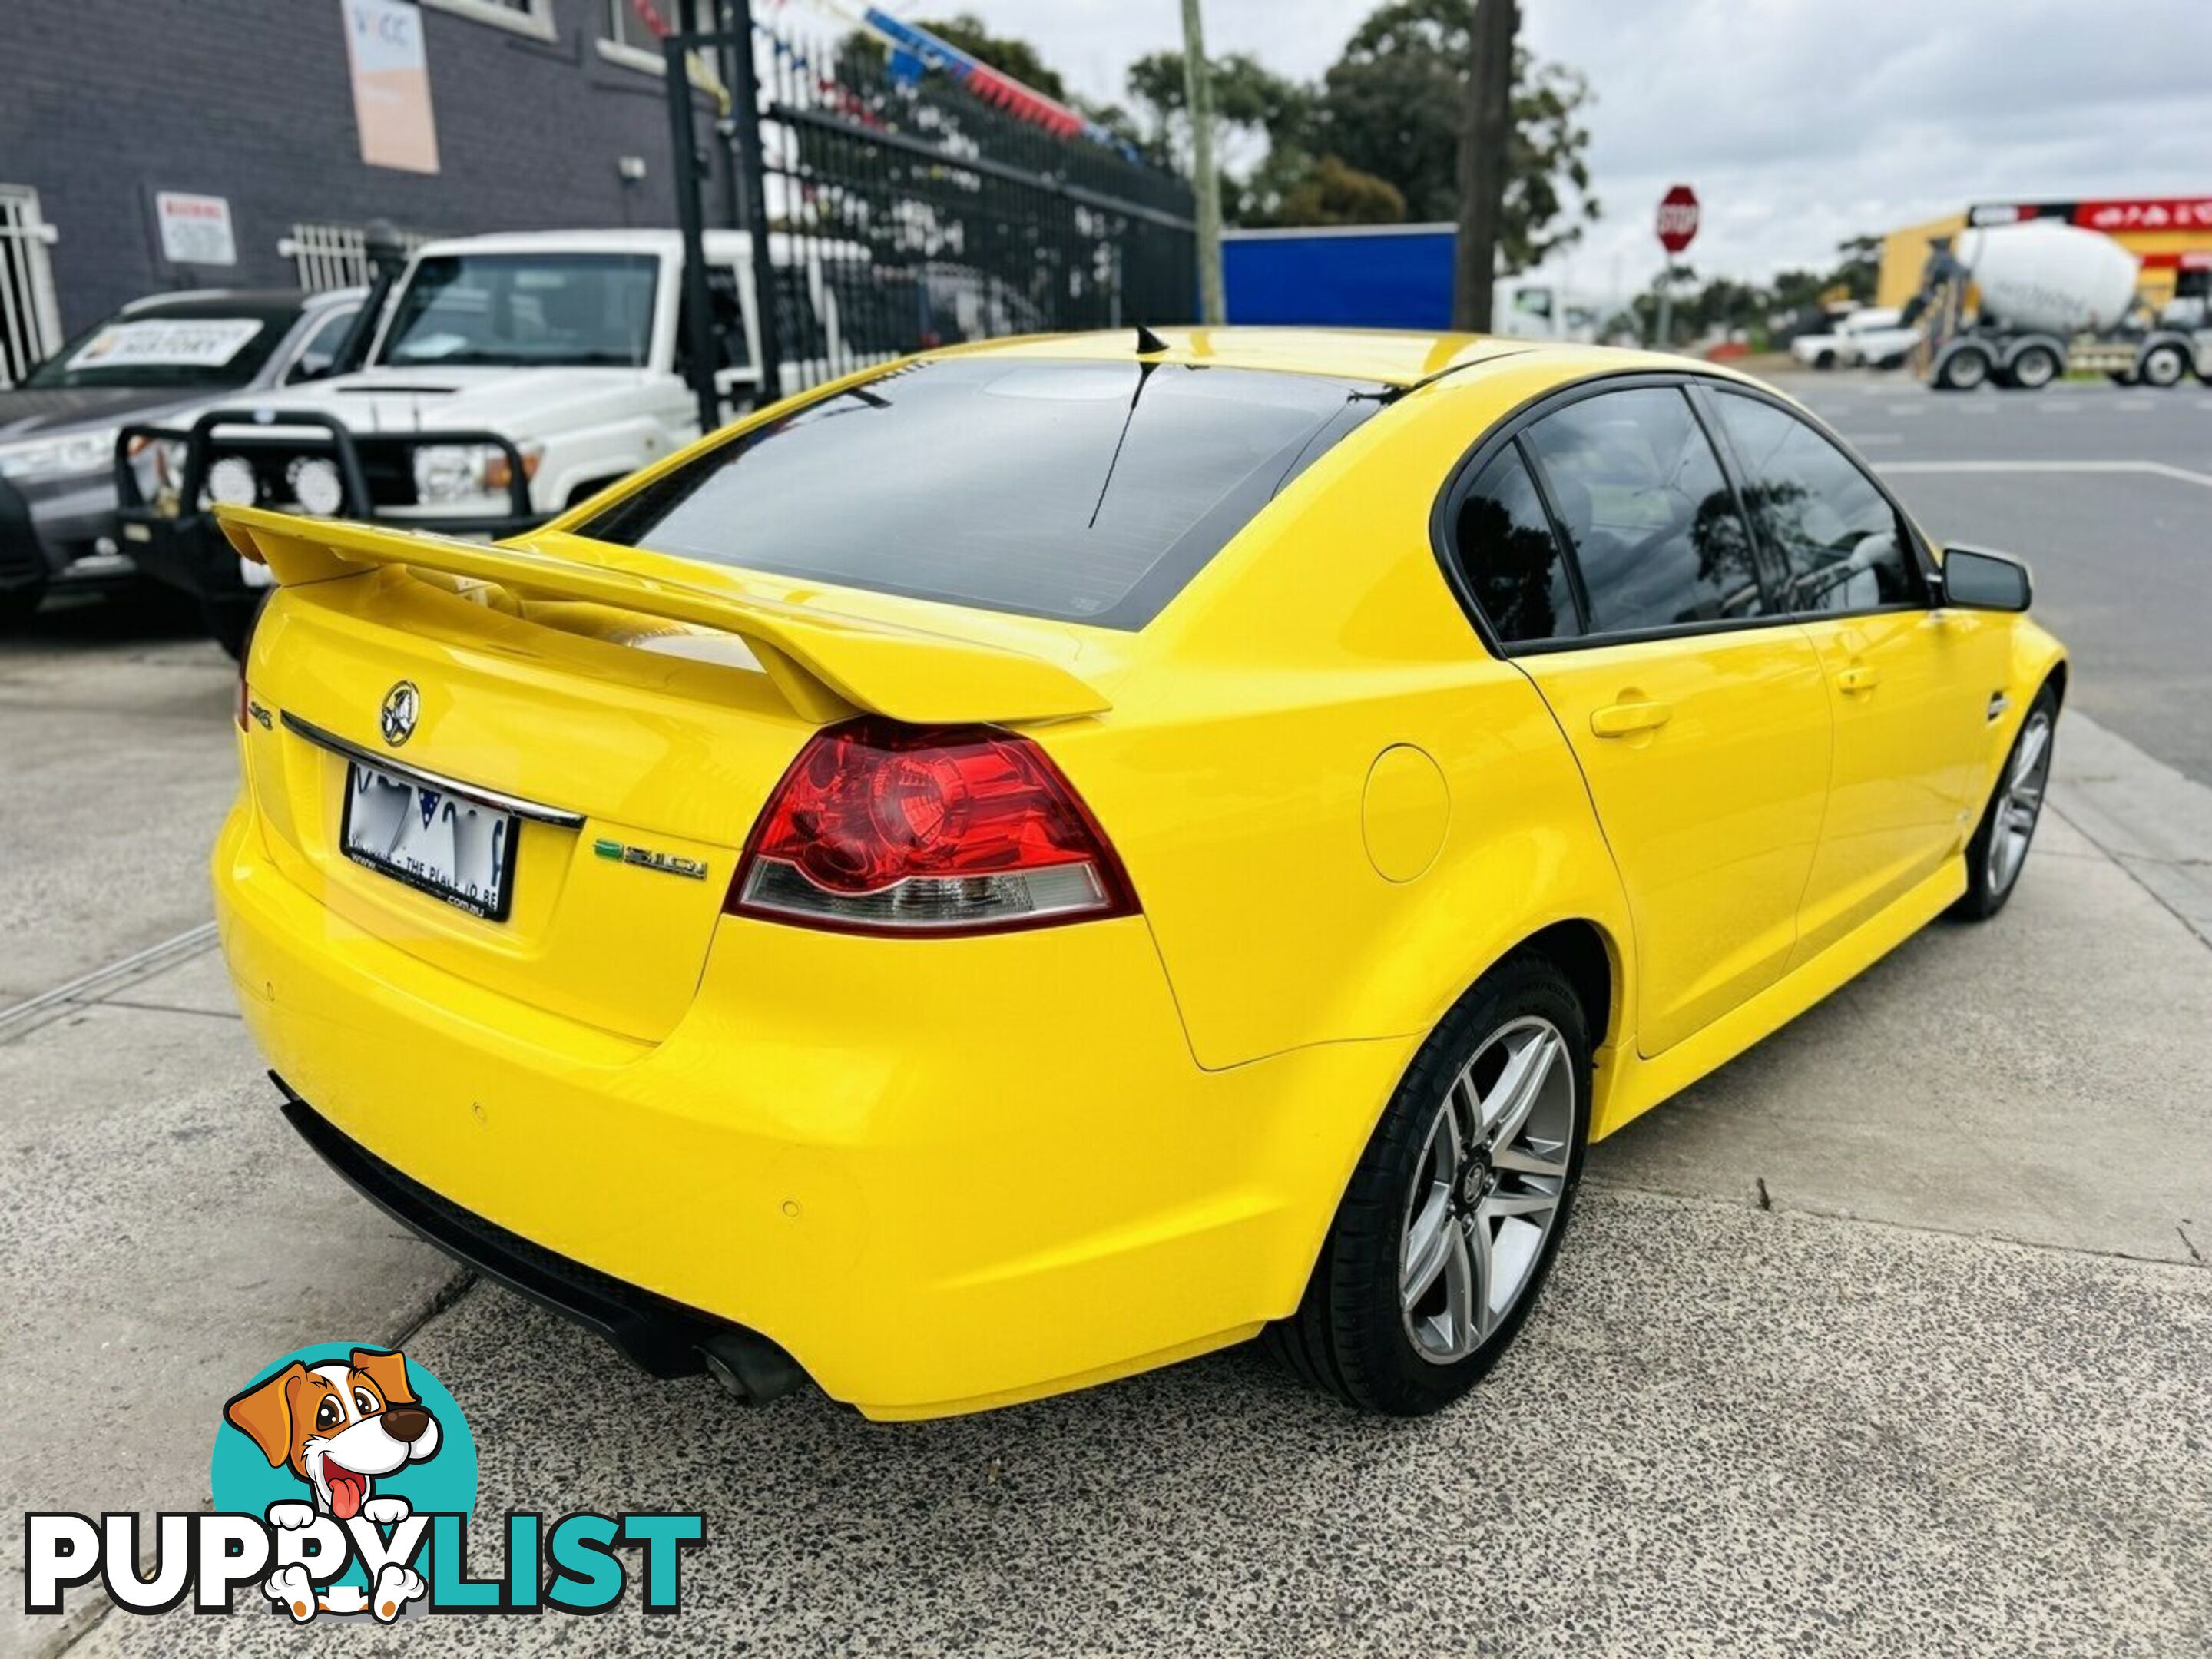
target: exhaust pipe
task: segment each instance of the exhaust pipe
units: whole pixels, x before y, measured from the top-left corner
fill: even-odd
[[[795,1360],[777,1345],[756,1332],[733,1328],[718,1332],[700,1343],[696,1350],[707,1370],[741,1404],[763,1406],[796,1389],[804,1374]]]

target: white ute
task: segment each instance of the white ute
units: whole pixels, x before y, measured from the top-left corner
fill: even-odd
[[[1790,341],[1790,353],[1799,362],[1820,369],[1861,366],[1887,369],[1902,365],[1919,341],[1918,329],[1903,325],[1901,311],[1887,307],[1864,307],[1852,313],[1836,324],[1832,332],[1801,334]]]
[[[396,283],[362,368],[352,373],[253,399],[258,437],[273,438],[300,416],[302,436],[320,437],[323,421],[334,421],[369,453],[378,439],[427,432],[484,432],[512,444],[526,477],[530,520],[550,516],[701,435],[697,400],[686,375],[681,235],[673,230],[628,229],[490,234],[432,242],[419,248]],[[476,515],[491,534],[517,529],[507,459],[496,447],[461,443],[413,447],[403,474],[369,466],[373,517],[400,525],[416,520],[464,534]],[[761,397],[757,291],[747,234],[710,230],[704,238],[716,384],[727,418],[749,410]],[[812,358],[786,356],[777,379],[785,391],[890,355],[848,351],[838,327],[836,295],[823,281],[822,254],[842,259],[861,251],[811,240],[793,250],[779,233],[771,252],[780,268],[795,253],[823,325]],[[225,427],[210,434],[213,450],[239,429]],[[333,507],[305,501],[282,504],[329,513]]]

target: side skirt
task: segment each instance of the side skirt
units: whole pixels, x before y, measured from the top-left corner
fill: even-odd
[[[1601,1139],[1761,1041],[1872,965],[1947,909],[1966,889],[1964,856],[1958,856],[1853,931],[1751,999],[1658,1055],[1647,1059],[1634,1054],[1630,1042],[1613,1044],[1610,1065],[1599,1070],[1591,1139]]]

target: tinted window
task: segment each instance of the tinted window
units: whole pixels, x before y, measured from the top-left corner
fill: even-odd
[[[1799,612],[1862,611],[1885,605],[1922,602],[1922,588],[1909,533],[1893,507],[1853,462],[1813,428],[1782,409],[1745,396],[1717,392],[1713,400],[1741,473],[1743,495],[1771,556],[1783,565],[1784,603]]]
[[[1765,609],[1748,538],[1732,493],[1684,394],[1674,387],[1644,387],[1588,397],[1532,424],[1523,439],[1538,459],[1563,527],[1573,544],[1591,611],[1591,631],[1614,632],[1758,617]]]
[[[738,270],[726,264],[711,264],[705,268],[704,283],[707,292],[710,337],[714,343],[713,366],[716,370],[747,368],[751,365],[751,351],[746,331]],[[687,374],[691,355],[690,299],[687,289],[682,295],[675,349],[678,372]]]
[[[315,330],[302,347],[286,376],[287,381],[295,382],[313,379],[328,372],[334,363],[355,323],[356,307],[347,306],[335,308]]]
[[[208,299],[179,304],[143,306],[113,315],[70,342],[27,377],[25,386],[42,389],[112,386],[242,386],[258,372],[298,316],[298,304],[258,305],[242,299],[214,295]]]
[[[1132,628],[1146,623],[1299,468],[1373,411],[1376,388],[1320,377],[1178,365],[974,358],[916,364],[816,402],[707,453],[586,523],[582,534],[692,559],[975,606]]]
[[[641,366],[647,361],[659,261],[650,255],[529,253],[441,256],[419,259],[401,290],[379,358],[384,363]]]
[[[1485,468],[1459,511],[1456,536],[1459,556],[1477,602],[1500,641],[1540,641],[1575,635],[1581,630],[1565,565],[1539,496],[1516,447],[1510,447]]]

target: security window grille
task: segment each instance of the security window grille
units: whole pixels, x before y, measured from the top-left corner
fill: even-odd
[[[279,254],[294,260],[299,285],[303,292],[323,292],[342,288],[367,285],[374,276],[366,250],[366,231],[360,226],[331,223],[295,223],[289,235],[279,240]],[[429,238],[417,232],[401,232],[400,240],[410,254]]]
[[[0,185],[0,388],[17,383],[42,360],[59,349],[62,339],[47,250],[55,233],[41,218],[37,192],[26,187]]]

